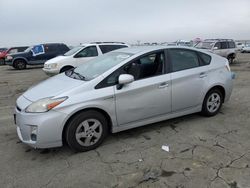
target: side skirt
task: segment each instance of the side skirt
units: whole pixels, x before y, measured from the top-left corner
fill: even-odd
[[[162,115],[148,119],[138,121],[127,124],[112,127],[112,133],[114,133],[130,129],[146,125],[162,121],[178,117],[194,113],[200,112],[202,107],[200,105],[193,108],[189,108],[182,111],[175,112],[164,115]]]

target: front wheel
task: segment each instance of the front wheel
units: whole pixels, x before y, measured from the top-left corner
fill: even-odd
[[[232,64],[234,60],[234,56],[232,55],[230,55],[227,57],[229,64]]]
[[[108,131],[108,128],[107,121],[104,115],[96,111],[85,111],[80,113],[73,117],[73,118],[69,123],[66,130],[66,140],[70,148],[74,150],[74,151],[81,152],[92,150],[98,147],[102,142],[107,135]]]
[[[205,116],[212,116],[216,115],[219,111],[222,105],[223,99],[223,97],[221,91],[217,89],[212,89],[212,90],[208,92],[203,102],[202,110],[201,113]]]

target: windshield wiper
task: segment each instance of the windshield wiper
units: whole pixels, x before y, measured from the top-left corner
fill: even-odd
[[[77,77],[81,80],[86,80],[86,78],[82,75],[79,73],[74,71],[74,69],[72,69],[70,70],[65,72],[66,75],[70,77],[73,75],[77,75]],[[74,79],[76,78],[74,77],[73,77]],[[68,73],[67,74],[67,72],[68,72]],[[69,73],[71,74],[68,74]]]

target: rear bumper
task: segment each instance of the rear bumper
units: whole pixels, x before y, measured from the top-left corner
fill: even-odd
[[[229,77],[226,82],[225,85],[225,93],[226,91],[225,96],[224,102],[227,102],[230,98],[232,93],[233,87],[233,78],[234,80],[236,76],[234,72],[230,72]]]

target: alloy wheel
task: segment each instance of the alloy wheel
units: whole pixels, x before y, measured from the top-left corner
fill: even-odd
[[[75,135],[77,142],[82,146],[88,147],[89,146],[93,145],[98,142],[99,139],[101,138],[103,129],[102,128],[102,124],[96,119],[88,119],[79,124],[76,130]]]
[[[220,108],[221,102],[221,98],[219,94],[217,93],[213,93],[208,97],[207,104],[207,109],[210,113],[214,113],[215,112]]]

